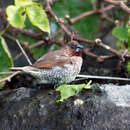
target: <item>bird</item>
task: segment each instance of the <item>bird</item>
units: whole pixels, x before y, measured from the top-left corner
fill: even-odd
[[[38,84],[45,84],[60,85],[69,83],[75,80],[76,77],[80,72],[83,60],[82,57],[82,52],[84,47],[76,41],[71,41],[63,47],[61,49],[49,52],[48,53],[44,55],[33,64],[29,66],[21,67],[12,67],[11,70],[18,70],[24,72],[22,73],[27,73],[31,75],[36,79]]]

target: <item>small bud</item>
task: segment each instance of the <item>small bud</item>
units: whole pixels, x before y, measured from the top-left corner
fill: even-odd
[[[130,27],[130,21],[129,19],[128,24]]]
[[[68,14],[64,17],[67,19],[71,18],[70,17]]]
[[[115,20],[115,25],[118,26],[120,22],[118,21],[120,20]]]
[[[81,105],[85,102],[84,101],[80,99],[76,99],[74,102],[74,105],[80,106]]]
[[[102,40],[98,38],[96,39],[95,40],[96,43],[101,43],[102,41]]]
[[[49,37],[44,38],[48,41],[49,39]]]
[[[64,19],[63,18],[59,18],[59,21],[62,23],[64,23]]]
[[[24,42],[24,46],[27,47],[29,46],[29,43],[28,42]]]

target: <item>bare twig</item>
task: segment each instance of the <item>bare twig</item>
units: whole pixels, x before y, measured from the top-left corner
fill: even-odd
[[[63,30],[61,29],[58,31],[53,35],[49,37],[49,39],[53,39],[59,34],[63,32]]]
[[[4,33],[3,36],[8,38],[15,42],[16,42],[17,39],[16,38],[12,36],[7,33]]]
[[[36,43],[29,46],[29,49],[35,48],[43,45],[44,44],[46,43],[42,40],[37,42]]]
[[[113,56],[101,56],[97,57],[97,62],[99,62],[100,63],[105,61],[106,60],[110,59],[115,58],[114,54]]]
[[[111,0],[104,0],[104,1],[113,5],[118,6],[123,10],[130,15],[130,8],[129,8],[125,5],[123,1]]]
[[[27,60],[30,66],[31,65],[32,65],[31,61],[30,60],[25,52],[20,44],[18,40],[16,40],[17,43],[23,54]]]
[[[13,77],[18,74],[22,72],[21,71],[17,71],[15,72],[11,75],[7,77],[0,80],[0,83],[2,83],[6,81],[10,81],[12,77]]]
[[[122,53],[118,51],[115,49],[114,49],[107,45],[103,43],[101,43],[103,42],[99,39],[94,40],[96,41],[88,40],[79,36],[74,36],[74,38],[73,39],[84,42],[93,44],[97,44],[96,45],[101,47],[109,51],[117,56],[121,59],[124,60]]]
[[[42,38],[42,34],[40,33],[35,33],[29,30],[24,29],[14,28],[12,31],[16,33],[20,33],[24,35],[28,36],[35,39],[41,40]]]
[[[85,12],[83,13],[78,16],[74,17],[76,18],[72,18],[68,21],[72,24],[73,24],[83,18],[87,16],[99,13],[99,10],[95,10],[97,11],[93,11]]]
[[[72,39],[88,43],[95,44],[98,46],[99,46],[111,52],[117,56],[121,59],[124,60],[123,56],[121,55],[123,54],[118,51],[112,48],[107,45],[103,44],[101,40],[97,40],[93,41],[92,40],[88,40],[78,35],[73,35],[69,29],[63,24],[65,23],[62,23],[62,22],[56,15],[52,10],[50,5],[48,1],[49,0],[46,0],[47,4],[47,8],[46,9],[51,16],[55,19],[58,24],[68,36]],[[108,10],[110,8],[109,6]]]
[[[61,46],[64,46],[64,44],[63,40],[61,40],[49,39],[48,42],[50,44],[54,44],[54,43]]]
[[[95,60],[99,63],[104,62],[104,61],[109,59],[117,57],[114,55],[110,56],[104,55],[106,56],[98,56],[91,52],[90,51],[90,50],[85,48],[83,51],[84,54],[85,52],[86,56],[89,56],[97,59]]]
[[[68,21],[72,24],[73,24],[83,18],[87,16],[95,14],[99,14],[103,12],[107,11],[115,7],[114,5],[111,5],[107,7],[102,10],[91,11],[87,12],[89,11],[83,13],[78,16],[74,17],[76,18],[72,18]]]
[[[124,57],[123,57],[122,53],[121,53],[118,51],[114,49],[107,45],[103,44],[101,40],[100,39],[96,39],[95,41],[96,45],[97,45],[111,52],[116,55],[121,59],[124,61]]]
[[[11,72],[0,72],[0,75],[3,75],[8,74],[6,75],[14,73],[13,71]]]
[[[112,77],[102,76],[100,76],[86,75],[78,75],[76,76],[83,79],[81,80],[88,79],[104,79],[115,80],[119,80],[130,81],[130,79],[128,78]]]
[[[47,4],[47,6],[46,11],[55,19],[57,23],[64,31],[65,33],[66,31],[67,35],[71,36],[72,34],[66,26],[65,28],[65,24],[64,26],[63,21],[58,18],[52,10],[50,5],[48,1],[49,0],[46,0]]]

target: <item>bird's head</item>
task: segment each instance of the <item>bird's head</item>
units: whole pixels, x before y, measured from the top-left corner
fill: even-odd
[[[83,45],[82,45],[75,41],[73,41],[69,43],[69,46],[71,50],[73,55],[76,56],[81,56],[82,55],[83,47],[84,49]]]

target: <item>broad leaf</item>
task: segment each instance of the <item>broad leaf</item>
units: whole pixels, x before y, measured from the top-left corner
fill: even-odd
[[[10,24],[14,27],[19,28],[23,28],[24,26],[24,22],[26,17],[25,12],[25,8],[23,7],[19,7],[11,5],[12,6],[8,6],[6,10],[7,16],[7,18]]]
[[[119,26],[118,26],[114,28],[112,32],[113,35],[117,38],[122,41],[127,40],[128,36],[128,29],[127,28],[123,28]]]
[[[129,74],[130,72],[130,60],[127,65],[127,70]]]
[[[62,100],[67,99],[68,99],[68,98],[78,94],[83,88],[86,89],[91,89],[91,84],[90,86],[91,81],[90,80],[88,84],[71,85],[62,85],[56,88],[56,91],[60,91],[61,98],[56,102],[64,101]]]
[[[130,26],[128,24],[128,45],[130,48]]]
[[[18,6],[24,6],[33,4],[33,1],[31,0],[15,0],[15,5]]]
[[[44,10],[41,6],[37,4],[33,4],[33,5],[26,6],[26,12],[30,20],[33,25],[39,28],[43,31],[50,33],[49,21],[48,20],[47,16]]]
[[[5,39],[4,41],[3,37],[0,36],[0,71],[7,71],[9,67],[11,67],[13,64],[10,53],[6,44]]]

